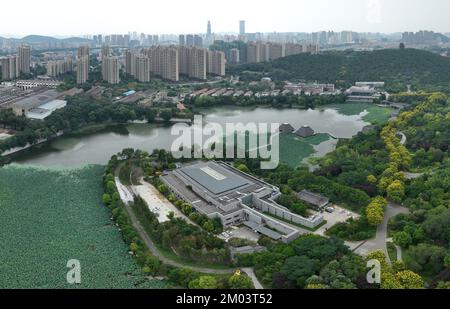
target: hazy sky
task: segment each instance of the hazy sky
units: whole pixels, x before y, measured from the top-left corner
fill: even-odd
[[[450,0],[219,0],[88,0],[17,0],[1,2],[0,35],[25,35],[29,34],[52,35],[73,35],[103,33],[126,33],[130,31],[149,33],[195,33],[206,32],[206,21],[211,20],[214,32],[237,32],[239,19],[245,19],[247,23],[247,32],[308,32],[324,30],[351,30],[363,32],[390,32],[413,31],[424,29],[450,33]]]

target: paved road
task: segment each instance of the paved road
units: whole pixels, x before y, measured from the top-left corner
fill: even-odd
[[[400,135],[401,135],[401,138],[402,136],[400,143],[402,144],[400,145],[405,145],[407,141],[407,139],[406,135],[402,132],[398,131],[397,134]]]
[[[242,271],[243,271],[252,279],[255,289],[264,289],[264,288],[257,278],[254,272],[253,268],[243,268]]]
[[[423,176],[425,174],[423,173],[414,173],[404,172],[405,178],[409,180],[411,180],[419,178]]]
[[[162,263],[173,266],[179,268],[186,268],[195,271],[208,274],[228,274],[233,273],[236,269],[232,268],[228,269],[213,269],[209,268],[192,266],[179,263],[168,258],[162,254],[145,231],[135,215],[131,207],[128,203],[124,203],[127,212],[132,222],[133,226],[152,254],[160,259]]]
[[[405,214],[409,213],[409,209],[395,204],[390,202],[386,209],[384,218],[383,223],[378,226],[375,238],[367,241],[361,246],[354,251],[361,255],[365,255],[369,253],[374,251],[381,250],[385,253],[388,264],[392,264],[388,255],[386,240],[387,242],[387,228],[389,220],[399,214]]]

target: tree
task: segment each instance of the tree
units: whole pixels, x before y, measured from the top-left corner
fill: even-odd
[[[374,175],[371,175],[367,176],[367,181],[371,184],[375,184],[377,183],[377,179]]]
[[[305,256],[296,256],[287,258],[280,272],[290,280],[296,283],[298,287],[302,288],[305,286],[306,280],[318,270],[318,261],[309,258]]]
[[[403,42],[399,44],[399,48],[400,50],[404,50],[405,49],[405,45]]]
[[[450,241],[450,234],[449,230],[450,222],[450,209],[446,209],[443,211],[436,210],[436,213],[430,214],[422,225],[423,230],[428,236],[434,240],[440,240],[446,242]]]
[[[160,117],[166,122],[170,121],[170,119],[171,119],[173,115],[172,116],[172,111],[170,110],[165,110],[160,113]]]
[[[444,261],[444,265],[446,268],[450,268],[450,253],[448,253],[445,258]]]
[[[423,289],[424,287],[424,282],[421,276],[409,270],[404,270],[406,271],[397,272],[396,277],[398,281],[404,288],[409,289]]]
[[[108,181],[107,184],[107,192],[110,194],[114,194],[112,193],[116,192],[116,186],[114,181]]]
[[[202,227],[203,227],[204,230],[211,233],[214,232],[215,228],[214,225],[211,220],[207,220],[209,221],[205,221]]]
[[[306,287],[306,289],[329,289],[329,287],[327,285],[323,284],[308,284]]]
[[[133,241],[130,245],[130,247],[131,251],[135,253],[139,250],[139,246],[134,242]]]
[[[192,289],[217,289],[218,285],[217,281],[214,277],[210,276],[202,276],[197,279],[193,280],[189,283],[189,288]]]
[[[252,280],[247,276],[239,274],[235,274],[231,276],[228,281],[229,287],[232,289],[252,289],[254,288]]]
[[[105,193],[106,194],[103,194],[102,200],[105,205],[110,205],[111,201],[111,196],[109,194]]]
[[[159,271],[161,264],[160,260],[156,257],[150,254],[148,254],[145,259],[145,266],[148,274],[156,275]]]
[[[413,271],[418,272],[428,272],[434,275],[440,273],[444,268],[444,260],[447,254],[447,250],[445,248],[438,246],[422,243],[416,246],[411,246],[408,250],[410,257],[406,263],[407,267]]]
[[[373,226],[377,226],[383,222],[384,216],[384,212],[387,205],[387,201],[382,197],[379,196],[373,199],[373,200],[368,206],[366,210],[366,213],[369,224]]]
[[[250,171],[246,165],[245,164],[241,164],[236,168],[242,172],[246,173],[250,173]]]
[[[404,288],[400,282],[394,274],[390,271],[382,271],[381,280],[381,289],[402,289]]]
[[[401,181],[397,180],[393,182],[387,187],[387,194],[388,198],[397,203],[401,203],[405,197],[405,189],[404,185]]]
[[[394,243],[398,245],[403,248],[408,248],[412,243],[412,238],[410,234],[404,231],[396,233],[395,233],[393,237]]]

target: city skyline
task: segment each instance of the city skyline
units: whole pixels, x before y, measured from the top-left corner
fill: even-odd
[[[396,1],[380,0],[346,0],[337,2],[324,0],[310,1],[280,0],[275,7],[266,0],[258,1],[257,8],[255,1],[245,1],[229,0],[225,5],[217,3],[218,9],[197,9],[211,7],[211,2],[204,0],[180,1],[176,0],[170,3],[152,3],[136,0],[127,2],[130,13],[134,7],[140,8],[132,14],[124,13],[123,5],[117,0],[112,0],[107,7],[100,3],[93,3],[86,0],[80,0],[77,5],[70,8],[71,14],[54,14],[60,7],[59,1],[43,0],[38,2],[32,1],[19,1],[28,8],[22,12],[21,19],[17,19],[14,14],[8,14],[0,19],[0,29],[4,29],[0,35],[8,37],[19,37],[32,34],[54,36],[75,36],[99,33],[127,33],[131,31],[159,34],[206,33],[207,22],[211,21],[212,33],[239,33],[239,20],[246,20],[246,32],[314,32],[322,30],[393,33],[425,29],[445,33],[450,31],[450,21],[445,14],[450,10],[450,2],[443,0],[428,0],[425,6],[422,0],[400,0]],[[4,11],[15,10],[17,3],[2,3]],[[184,17],[189,12],[189,21]],[[43,17],[49,22],[41,22]],[[224,18],[224,16],[233,16],[233,18]],[[83,22],[79,23],[81,15]],[[27,19],[27,23],[20,22]],[[171,19],[167,18],[170,13]]]

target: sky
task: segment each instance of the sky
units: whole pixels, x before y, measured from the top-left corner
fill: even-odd
[[[210,19],[215,33],[238,32],[239,19],[246,20],[246,32],[311,32],[324,30],[392,33],[405,31],[430,30],[441,32],[450,32],[450,0],[262,0],[124,0],[17,0],[1,2],[0,35],[15,36],[22,36],[31,34],[61,36],[92,34],[118,34],[133,31],[153,34],[206,33],[206,23]],[[21,12],[7,14],[4,12]]]

